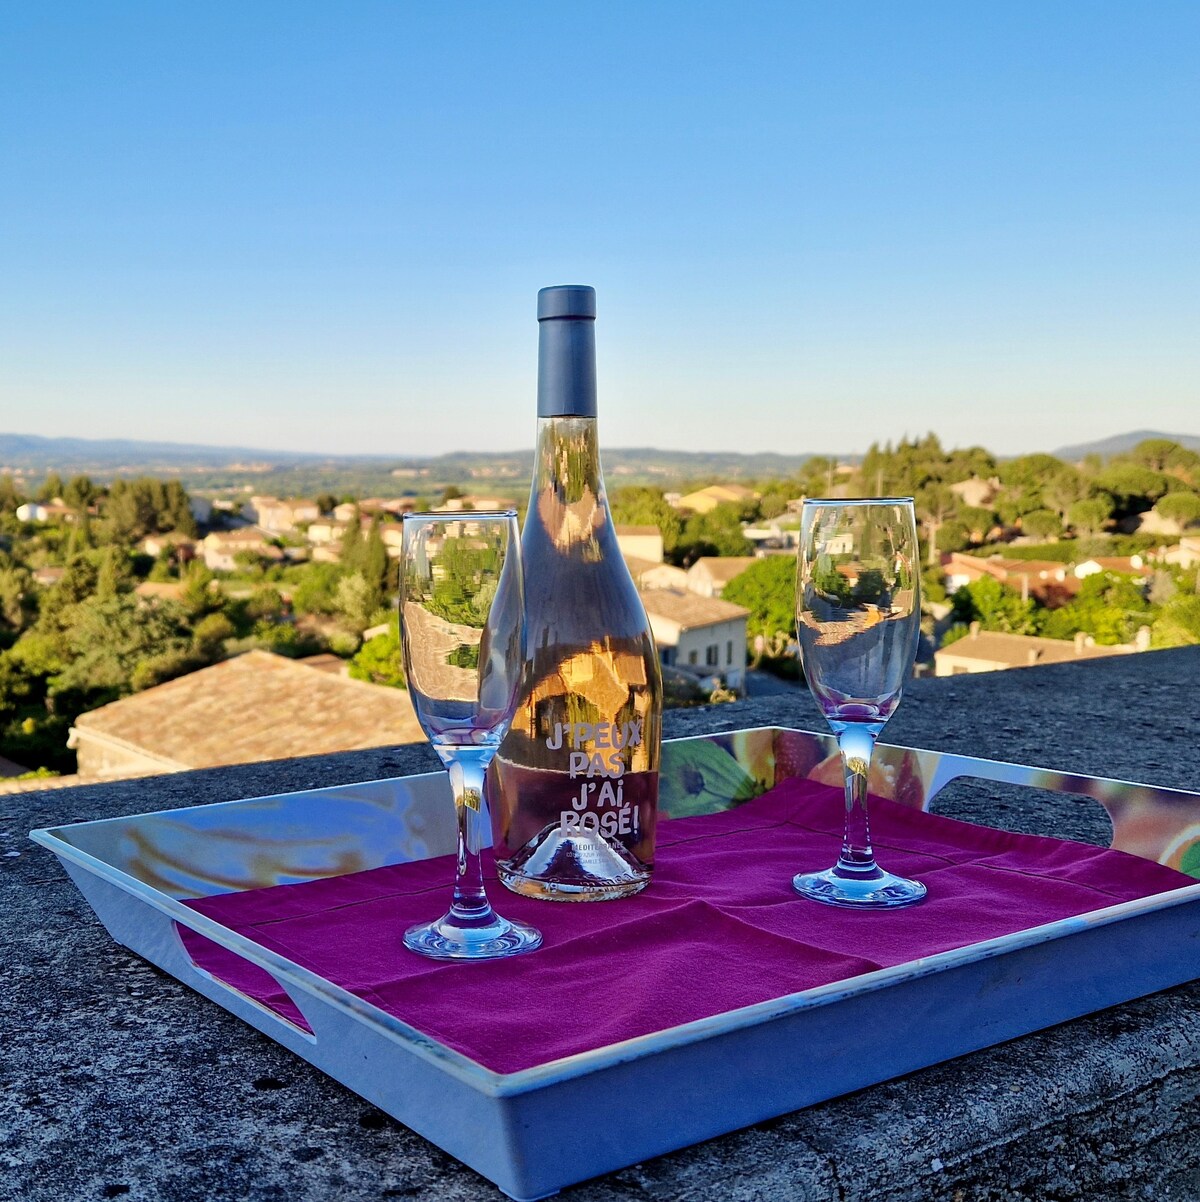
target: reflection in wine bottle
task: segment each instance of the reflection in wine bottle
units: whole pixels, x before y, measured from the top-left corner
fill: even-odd
[[[594,291],[572,287],[543,290],[539,295],[541,338],[539,370],[539,435],[530,503],[522,538],[529,656],[518,706],[509,735],[494,762],[489,792],[499,879],[517,892],[553,900],[602,900],[635,894],[648,883],[653,862],[661,724],[662,689],[659,661],[645,612],[619,549],[604,490],[595,421]]]

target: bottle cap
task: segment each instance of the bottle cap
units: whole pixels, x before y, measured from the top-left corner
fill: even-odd
[[[587,319],[596,319],[596,295],[593,287],[582,285],[560,285],[543,288],[538,293],[537,317],[539,321],[562,318]]]

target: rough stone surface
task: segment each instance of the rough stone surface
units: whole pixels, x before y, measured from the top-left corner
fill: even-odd
[[[113,944],[53,858],[24,837],[34,827],[436,769],[428,748],[412,746],[0,798],[0,1201],[45,1202],[122,1198],[134,1202],[356,1202],[380,1199],[499,1200],[500,1192],[471,1171],[205,999]],[[1102,1012],[697,1146],[565,1191],[576,1202],[703,1202],[866,1202],[1102,1202],[1119,1199],[1191,1202],[1200,1196],[1200,983]],[[913,684],[887,734],[890,741],[1184,788],[1200,788],[1200,750],[1194,704],[1200,648]],[[668,715],[667,734],[673,736],[768,724],[822,728],[808,695],[799,692]],[[959,817],[1028,829],[1012,790],[963,785],[941,807]],[[1052,806],[1034,829],[1103,842],[1108,832],[1087,806],[1068,798]]]

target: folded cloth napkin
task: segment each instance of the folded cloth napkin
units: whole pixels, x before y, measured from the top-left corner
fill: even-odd
[[[1123,902],[1193,884],[1191,877],[1124,852],[986,828],[929,814],[875,797],[870,804],[872,837],[878,858],[889,870],[925,882],[929,896],[913,908],[864,912],[830,907],[798,897],[790,885],[794,873],[829,868],[841,848],[842,791],[811,781],[791,779],[730,812],[660,822],[653,884],[634,898],[604,903],[547,903],[516,896],[497,884],[489,861],[484,862],[494,902],[505,916],[531,923],[544,933],[543,946],[533,954],[480,963],[427,961],[401,946],[404,929],[445,912],[454,870],[450,856],[305,882],[193,899],[190,907],[326,978],[494,1071],[505,1073]],[[196,965],[307,1029],[299,1010],[270,974],[181,925],[183,942]]]

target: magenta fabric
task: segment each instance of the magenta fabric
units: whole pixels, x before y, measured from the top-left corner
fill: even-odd
[[[454,861],[446,857],[319,880],[192,900],[188,905],[341,986],[491,1069],[506,1073],[922,957],[1196,882],[1179,872],[1122,852],[978,827],[873,798],[871,824],[877,857],[887,869],[924,881],[929,896],[917,906],[893,911],[853,912],[802,899],[790,887],[795,872],[829,868],[841,847],[841,791],[809,781],[789,780],[752,802],[713,816],[660,821],[655,879],[645,892],[627,901],[588,904],[544,903],[512,895],[489,876],[493,900],[505,915],[532,923],[545,934],[541,950],[508,960],[466,964],[426,961],[402,947],[405,927],[438,916],[448,904]],[[185,946],[198,966],[302,1026],[304,1018],[269,974],[181,926]]]

